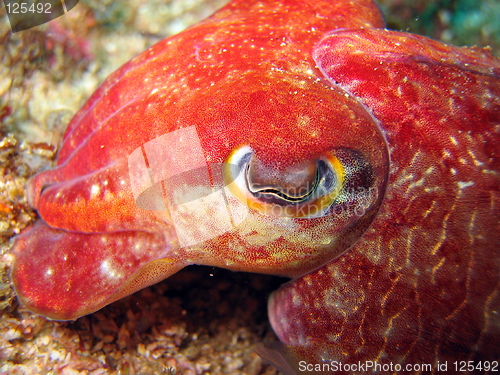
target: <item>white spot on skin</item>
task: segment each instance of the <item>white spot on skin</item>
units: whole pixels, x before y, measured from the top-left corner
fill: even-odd
[[[484,165],[484,163],[478,160],[476,156],[473,152],[472,150],[468,150],[468,154],[472,157],[474,165],[476,166],[480,166]]]
[[[425,184],[425,180],[426,179],[422,178],[421,179],[415,182],[410,183],[406,191],[407,193],[412,189],[416,187],[420,187],[424,185]]]
[[[474,186],[474,182],[470,181],[466,182],[462,181],[458,181],[460,182],[457,182],[459,188],[461,189],[472,186],[473,184]]]
[[[98,194],[100,190],[99,186],[94,184],[93,186],[92,184],[91,191],[91,198],[95,197]]]
[[[112,266],[108,260],[106,260],[102,262],[100,268],[102,274],[106,275],[106,277],[111,278],[117,279],[121,277],[120,273],[115,269]]]

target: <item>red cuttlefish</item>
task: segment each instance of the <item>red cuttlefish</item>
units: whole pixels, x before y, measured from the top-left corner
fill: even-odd
[[[27,186],[29,202],[42,218],[15,240],[12,279],[19,299],[29,310],[57,320],[75,319],[166,278],[192,263],[293,278],[270,297],[269,314],[273,328],[284,345],[278,349],[260,347],[257,351],[288,373],[372,372],[379,371],[435,372],[446,363],[450,372],[461,372],[456,361],[500,367],[500,317],[500,62],[488,49],[455,47],[420,36],[387,30],[377,6],[371,0],[235,0],[205,21],[153,46],[110,75],[68,125],[58,156],[57,167],[34,176]],[[407,366],[425,363],[433,367],[422,371]]]

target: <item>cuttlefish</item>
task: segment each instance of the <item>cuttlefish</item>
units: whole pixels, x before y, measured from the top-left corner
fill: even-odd
[[[381,366],[379,371],[436,372],[446,364],[448,372],[470,371],[493,369],[500,355],[500,62],[489,49],[456,47],[416,35],[388,30],[376,4],[368,0],[282,0],[235,0],[208,19],[149,48],[108,77],[69,123],[58,154],[56,167],[33,176],[27,187],[28,201],[41,217],[15,240],[12,280],[19,299],[29,310],[56,320],[76,319],[168,277],[191,263],[288,277],[292,280],[273,294],[269,301],[269,315],[273,327],[284,346],[257,350],[288,373],[369,372]]]

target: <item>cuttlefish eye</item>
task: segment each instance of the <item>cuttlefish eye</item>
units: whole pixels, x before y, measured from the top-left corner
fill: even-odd
[[[325,216],[334,213],[340,205],[342,209],[348,206],[363,211],[369,208],[376,200],[372,190],[376,181],[372,168],[362,154],[357,151],[343,148],[329,151],[314,159],[302,161],[285,167],[281,166],[262,163],[249,146],[242,146],[231,154],[226,162],[224,172],[224,181],[230,192],[239,200],[250,208],[263,214],[282,217],[299,218],[312,218]]]

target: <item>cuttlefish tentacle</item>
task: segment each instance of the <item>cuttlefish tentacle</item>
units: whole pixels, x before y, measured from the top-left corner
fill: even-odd
[[[18,253],[12,272],[12,277],[16,283],[16,291],[21,302],[32,311],[54,319],[65,320],[88,314],[116,300],[163,279],[165,274],[174,274],[189,263],[175,252],[175,243],[171,244],[164,234],[133,231],[84,234],[53,229],[40,220],[34,227],[17,238],[16,247],[24,251]],[[157,262],[157,258],[164,259]]]

